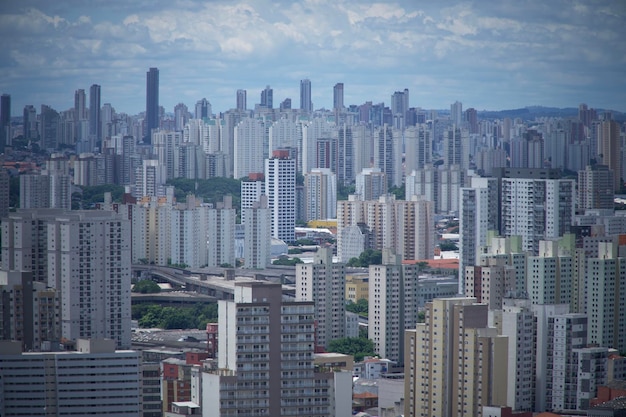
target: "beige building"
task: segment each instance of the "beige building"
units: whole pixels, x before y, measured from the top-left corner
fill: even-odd
[[[346,276],[345,301],[351,301],[355,303],[360,299],[364,299],[368,300],[369,274],[350,274]]]
[[[506,405],[507,395],[507,363],[508,337],[497,335],[497,329],[488,327],[488,305],[476,303],[476,297],[446,298],[436,299],[426,305],[425,323],[416,324],[416,330],[407,330],[405,340],[405,416],[453,417],[460,416],[482,416],[482,405]]]

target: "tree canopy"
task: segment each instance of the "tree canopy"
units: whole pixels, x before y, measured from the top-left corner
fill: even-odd
[[[380,265],[382,262],[382,252],[378,250],[368,249],[366,251],[362,252],[358,258],[352,258],[348,261],[347,266],[352,267],[368,267],[371,265]]]
[[[207,179],[191,179],[179,178],[167,180],[167,185],[175,186],[175,197],[178,202],[185,202],[187,194],[193,194],[204,199],[205,202],[215,204],[223,201],[223,197],[227,195],[231,195],[233,199],[233,207],[240,210],[241,181],[237,179],[218,177]]]
[[[138,321],[139,327],[144,328],[181,329],[205,329],[208,322],[214,322],[218,319],[217,303],[199,303],[192,307],[164,307],[157,304],[138,304],[132,306],[132,318]]]
[[[292,266],[303,263],[303,262],[300,258],[296,257],[290,259],[286,257],[282,257],[278,259],[277,259],[272,262],[273,265]]]
[[[351,301],[348,302],[345,307],[346,311],[352,312],[358,314],[367,316],[368,312],[368,300],[363,298],[361,299],[360,299],[355,303]]]
[[[157,283],[149,279],[143,279],[138,282],[133,286],[131,291],[133,292],[145,294],[148,293],[159,293],[161,290]]]
[[[344,338],[332,340],[329,344],[328,351],[333,352],[346,354],[354,356],[355,361],[362,361],[365,356],[374,356],[374,346],[372,341],[366,338],[359,337],[357,338]]]

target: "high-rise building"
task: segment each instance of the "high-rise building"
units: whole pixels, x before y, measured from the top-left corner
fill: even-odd
[[[463,119],[462,103],[457,101],[454,102],[456,103],[451,104],[450,109],[450,114],[451,114],[450,118],[453,124],[457,126],[461,126]]]
[[[405,89],[402,91],[395,91],[391,97],[391,115],[393,119],[393,126],[398,129],[403,129],[406,125],[406,114],[409,109],[409,89]]]
[[[402,163],[402,132],[385,124],[384,126],[378,127],[374,133],[375,148],[374,146],[374,166],[378,168],[386,174],[387,181],[390,186],[401,186],[403,178]]]
[[[23,113],[23,133],[25,139],[36,139],[38,136],[37,121],[37,117],[36,108],[32,105],[25,105]]]
[[[501,192],[502,234],[506,236],[521,235],[523,242],[523,249],[537,255],[539,248],[539,241],[543,239],[556,239],[569,232],[575,212],[575,181],[566,179],[502,178]],[[541,206],[541,210],[536,209]]]
[[[152,130],[159,128],[159,72],[158,68],[153,67],[149,69],[146,75],[146,106],[144,138],[143,143],[151,143],[152,135]]]
[[[0,340],[12,340],[21,342],[23,351],[38,351],[45,347],[46,343],[58,343],[60,336],[59,307],[59,293],[42,282],[33,281],[33,273],[29,271],[9,271],[0,269]]]
[[[345,264],[341,263],[333,263],[332,259],[333,253],[332,248],[322,247],[316,252],[313,263],[296,265],[296,301],[312,301],[315,305],[316,335],[316,345],[327,350],[330,341],[345,337],[346,326],[345,297],[345,277],[346,273]]]
[[[295,216],[296,202],[295,193],[296,165],[294,159],[289,158],[289,151],[285,150],[278,150],[273,152],[272,158],[265,160],[265,193],[268,198],[268,206],[271,212],[271,225],[273,238],[282,240],[287,243],[295,241]]]
[[[626,320],[624,320],[624,312],[626,308],[626,259],[624,246],[619,246],[617,241],[611,242],[599,242],[597,254],[587,257],[586,275],[587,315],[589,319],[589,342],[601,346],[609,347],[623,351],[626,347]]]
[[[340,110],[344,109],[344,84],[342,83],[336,83],[333,89],[333,109],[336,110]]]
[[[371,234],[371,244],[373,249],[382,250],[388,247],[405,260],[419,260],[432,258],[434,251],[434,236],[433,203],[419,196],[412,196],[409,201],[397,201],[393,195],[383,195],[378,200],[370,201],[361,201],[351,194],[348,201],[338,201],[337,218],[337,228],[338,236],[337,243],[338,251],[341,261],[346,262],[353,256],[353,251],[345,251],[343,230],[363,223]]]
[[[73,116],[74,128],[74,135],[73,137],[76,142],[80,142],[84,140],[88,140],[89,129],[88,122],[88,116],[86,104],[86,95],[84,89],[79,89],[75,91],[74,100],[74,112]]]
[[[208,255],[208,266],[213,267],[227,265],[235,268],[235,246],[234,241],[235,229],[236,211],[232,204],[232,196],[224,196],[223,202],[217,203],[215,208],[208,209],[207,229],[208,245],[207,243]]]
[[[130,267],[131,263],[130,234],[130,224],[123,216],[110,211],[89,211],[50,209],[19,210],[2,221],[2,253],[4,270],[29,271],[33,272],[33,280],[45,282],[59,293],[61,304],[60,312],[61,336],[71,340],[82,338],[110,338],[115,340],[119,348],[130,348]]]
[[[313,111],[313,104],[311,100],[311,81],[308,79],[304,79],[300,81],[300,110],[309,113]]]
[[[467,298],[440,298],[426,304],[425,323],[416,324],[416,330],[407,330],[405,338],[405,416],[410,417],[422,416],[482,416],[482,405],[502,406],[507,405],[508,336],[497,336],[497,330],[488,326],[488,306],[476,303],[476,298]]]
[[[236,109],[240,111],[245,111],[247,108],[247,91],[243,89],[238,89],[236,92]]]
[[[71,209],[71,197],[72,177],[68,175],[57,174],[51,175],[44,175],[29,174],[20,176],[20,208],[28,209],[43,208],[50,208]]]
[[[115,342],[111,340],[89,340],[79,339],[77,343],[77,351],[22,353],[18,342],[0,342],[0,377],[4,383],[0,386],[0,396],[3,400],[3,416],[10,417],[24,415],[32,416],[65,415],[80,415],[134,417],[139,416],[141,411],[140,370],[141,356],[139,352],[127,350],[115,350]]]
[[[337,129],[336,154],[336,160],[333,162],[332,167],[337,175],[337,180],[339,184],[348,185],[352,183],[355,179],[354,162],[354,141],[352,127],[344,124]]]
[[[431,131],[423,124],[418,124],[420,125],[408,127],[404,132],[406,149],[405,156],[405,172],[408,174],[415,170],[424,169],[426,165],[432,162],[432,148]]]
[[[91,147],[90,151],[93,151],[93,147],[102,140],[101,111],[101,85],[93,84],[90,88],[89,101],[90,99],[89,114],[89,138]]]
[[[330,169],[326,168],[316,168],[305,175],[305,189],[306,221],[322,219],[323,220],[336,218],[337,200],[337,179]]]
[[[268,200],[266,195],[259,195],[259,199],[246,208],[242,207],[242,224],[244,228],[244,263],[243,267],[247,269],[263,269],[270,264],[271,258],[271,212],[268,206]]]
[[[195,113],[194,115],[195,119],[199,119],[202,120],[206,118],[210,118],[212,115],[212,109],[211,104],[206,98],[202,98],[196,103],[195,108]]]
[[[272,90],[268,84],[265,89],[261,91],[261,106],[270,109],[274,108],[273,107],[273,88]]]
[[[264,162],[264,155],[266,151],[265,143],[267,136],[267,132],[266,125],[264,121],[252,118],[243,118],[234,128],[234,178],[239,179],[247,176],[251,173],[256,173],[263,172]]]
[[[596,209],[605,209],[614,210],[614,179],[615,173],[605,165],[596,165],[590,166],[588,165],[584,170],[578,171],[578,181],[577,185],[578,189],[577,194],[578,194],[577,205],[579,210]]]
[[[164,195],[164,188],[166,181],[166,168],[160,164],[158,160],[150,159],[143,159],[140,167],[137,168],[135,175],[135,183],[133,193],[136,197],[142,197],[147,196],[154,197]]]
[[[387,180],[385,174],[378,168],[366,168],[356,175],[355,194],[361,200],[365,201],[378,200],[380,196],[387,194]]]
[[[208,259],[208,231],[207,224],[209,205],[199,203],[194,196],[187,196],[187,202],[184,204],[179,204],[172,210],[171,217],[171,253],[170,258],[172,264],[185,265],[192,268],[199,268],[207,265]]]
[[[3,94],[0,97],[0,153],[3,153],[5,147],[10,139],[9,135],[11,114],[11,96],[8,94]]]
[[[487,231],[492,230],[497,230],[498,184],[496,179],[492,178],[471,177],[471,187],[460,188],[459,230],[460,236],[459,293],[463,295],[465,286],[463,282],[466,266],[477,265],[480,248],[487,244]]]
[[[8,215],[10,206],[10,178],[8,174],[5,170],[0,170],[0,220]]]
[[[56,149],[59,141],[59,128],[60,120],[59,113],[50,107],[42,104],[40,115],[39,128],[40,146],[45,149]],[[72,131],[72,133],[72,139],[74,136]],[[73,140],[71,144],[75,144]]]
[[[368,315],[370,319],[368,327],[368,338],[373,341],[375,351],[382,357],[398,363],[404,363],[405,358],[404,353],[404,331],[415,327],[418,320],[419,303],[417,274],[413,273],[417,267],[416,265],[402,265],[400,256],[389,249],[383,249],[382,265],[370,265],[369,270],[368,301]]]
[[[597,152],[599,159],[603,165],[607,165],[609,169],[613,171],[614,175],[614,188],[615,192],[620,192],[622,186],[626,178],[621,178],[622,174],[622,166],[624,163],[621,153],[620,125],[614,120],[604,120],[598,125],[597,138]]]
[[[337,410],[346,400],[351,401],[351,381],[345,380],[346,385],[340,383],[336,376],[352,375],[348,372],[316,373],[314,368],[315,320],[315,302],[288,302],[282,300],[282,290],[280,284],[270,284],[262,282],[235,283],[234,301],[218,301],[219,341],[218,370],[202,372],[203,404],[215,408],[214,416],[230,416],[234,410],[240,415],[253,415],[282,416],[299,415],[329,417],[336,414]]]

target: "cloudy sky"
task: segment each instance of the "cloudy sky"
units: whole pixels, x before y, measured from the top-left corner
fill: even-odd
[[[274,105],[290,96],[294,107],[299,106],[299,80],[310,78],[314,108],[332,108],[332,86],[339,81],[345,84],[345,104],[360,104],[366,101],[389,103],[392,92],[409,88],[411,106],[444,109],[457,100],[477,109],[507,109],[533,105],[572,107],[584,102],[594,107],[626,111],[626,0],[517,0],[464,2],[404,0],[394,2],[361,0],[218,0],[214,1],[176,0],[1,0],[0,5],[0,92],[12,94],[12,115],[20,115],[25,104],[48,104],[59,110],[72,107],[74,90],[96,84],[102,85],[102,103],[109,102],[119,111],[135,114],[145,109],[145,79],[147,68],[155,66],[160,69],[160,103],[169,112],[180,101],[192,108],[197,100],[206,96],[218,112],[234,107],[236,89],[247,89],[249,109],[260,101],[260,92],[268,83],[274,89]]]

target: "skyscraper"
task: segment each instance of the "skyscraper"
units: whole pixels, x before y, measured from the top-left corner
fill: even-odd
[[[346,273],[345,264],[332,262],[332,248],[322,247],[316,252],[313,263],[298,265],[296,269],[296,301],[311,301],[315,302],[316,336],[316,342],[318,346],[327,348],[330,341],[345,337],[345,277]]]
[[[313,104],[311,100],[311,82],[308,78],[300,81],[300,109],[306,112],[311,112],[313,109]]]
[[[268,84],[265,89],[261,92],[261,106],[271,109],[273,108],[273,91]]]
[[[416,324],[416,330],[407,330],[405,338],[405,370],[405,417],[451,416],[482,416],[482,405],[506,405],[507,396],[508,336],[497,336],[497,330],[488,326],[488,305],[478,304],[476,298],[440,298],[426,304],[425,323]]]
[[[409,108],[409,90],[404,88],[404,91],[396,91],[391,97],[391,112],[393,120],[393,126],[400,129],[404,128],[405,122],[406,114]]]
[[[295,241],[295,220],[296,202],[295,191],[296,167],[295,160],[289,157],[289,150],[278,150],[273,152],[272,159],[265,159],[265,168],[266,188],[265,193],[268,198],[268,205],[271,212],[271,223],[272,237],[287,242],[291,242]]]
[[[336,83],[333,89],[333,109],[336,110],[340,110],[344,108],[344,84],[342,83]]]
[[[102,131],[101,126],[101,117],[100,113],[101,101],[101,89],[100,85],[94,84],[90,87],[89,125],[89,138],[91,147],[90,150],[93,150],[93,146],[97,143],[101,141],[102,137],[101,136]]]
[[[145,120],[144,143],[151,143],[151,131],[159,127],[159,69],[152,66],[147,73],[146,78],[146,111]]]
[[[306,211],[306,220],[327,219],[331,219],[336,217],[337,200],[337,181],[336,176],[329,168],[315,168],[305,175]]]
[[[34,139],[38,137],[37,128],[37,115],[35,107],[32,105],[25,105],[23,112],[23,133],[25,139]]]
[[[247,107],[247,91],[242,89],[238,89],[236,93],[236,109],[241,111],[245,111]]]
[[[195,119],[201,119],[208,118],[212,116],[212,112],[211,103],[205,98],[203,98],[197,102],[195,106]]]
[[[614,176],[616,174],[605,165],[595,165],[593,166],[588,166],[583,170],[578,171],[578,188],[577,192],[578,196],[577,203],[578,208],[582,210],[591,209],[605,209],[614,210],[614,185],[615,187]]]
[[[203,391],[202,396],[207,407],[211,407],[215,416],[241,415],[252,416],[290,416],[301,415],[325,417],[344,414],[336,410],[345,397],[335,396],[337,391],[350,398],[350,382],[346,379],[348,391],[340,390],[335,376],[315,372],[313,363],[315,310],[314,302],[296,302],[282,301],[281,285],[262,282],[236,283],[234,290],[234,301],[219,301],[218,370],[202,372]]]
[[[8,94],[3,94],[0,98],[0,153],[4,153],[4,149],[8,142],[9,138],[10,123],[11,111],[11,96]]]
[[[622,178],[622,165],[624,162],[621,157],[620,152],[620,128],[618,123],[613,120],[604,120],[598,127],[598,132],[597,153],[603,165],[607,165],[614,174],[614,187],[616,192],[619,192],[622,185],[622,181],[626,179]]]
[[[456,103],[451,104],[450,108],[451,118],[452,123],[456,125],[456,126],[460,126],[463,121],[462,103],[457,101],[454,102]]]

